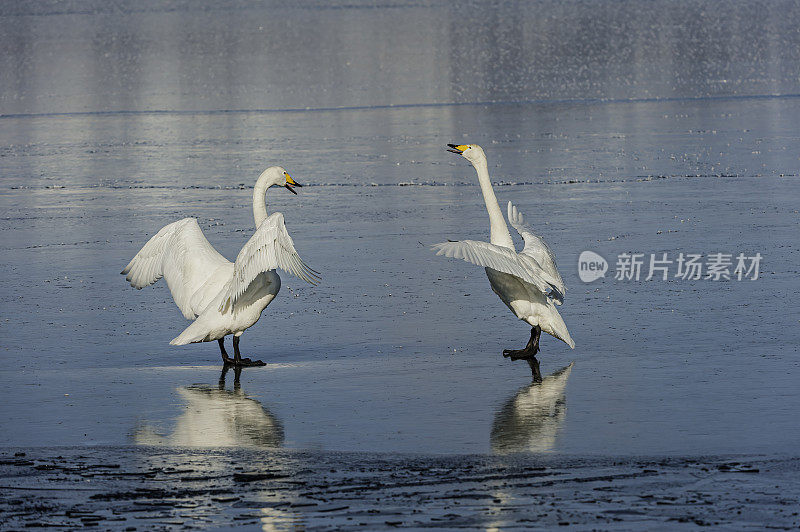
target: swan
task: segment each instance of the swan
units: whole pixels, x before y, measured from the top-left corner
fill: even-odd
[[[574,343],[565,324],[555,306],[563,303],[566,288],[557,268],[554,255],[546,243],[525,224],[523,215],[509,202],[507,208],[508,220],[524,240],[524,247],[521,252],[517,252],[493,190],[488,171],[487,160],[483,149],[476,144],[462,145],[448,144],[450,152],[460,154],[472,164],[476,171],[489,216],[490,226],[490,242],[466,240],[445,242],[432,246],[437,255],[461,259],[484,267],[492,289],[519,319],[527,322],[532,328],[530,340],[524,349],[516,350],[504,349],[503,355],[514,360],[528,359],[536,382],[542,381],[538,363],[535,357],[539,350],[539,337],[543,331],[563,341],[574,349]]]
[[[256,231],[239,252],[234,263],[227,260],[207,241],[195,218],[185,218],[165,226],[146,243],[121,273],[132,286],[139,289],[152,284],[164,277],[175,302],[185,317],[195,321],[169,343],[175,345],[217,340],[224,364],[238,366],[265,366],[264,361],[240,357],[239,340],[243,332],[257,322],[262,312],[274,299],[280,289],[281,281],[275,269],[279,268],[315,286],[320,279],[318,272],[308,267],[300,258],[286,229],[283,214],[276,212],[267,217],[266,204],[266,192],[272,186],[282,186],[296,195],[295,187],[300,187],[281,166],[268,167],[259,177],[253,190],[253,209]],[[224,345],[224,336],[233,334],[234,359],[229,358]]]

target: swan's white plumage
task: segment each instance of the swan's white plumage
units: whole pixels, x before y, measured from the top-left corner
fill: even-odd
[[[526,282],[535,285],[541,292],[548,292],[553,288],[548,279],[550,277],[533,257],[519,254],[514,250],[486,242],[469,240],[464,240],[436,244],[431,247],[437,251],[437,255],[443,255],[447,257],[461,259],[474,264],[491,268],[515,276]]]
[[[451,145],[453,152],[458,153],[468,160],[476,170],[489,217],[490,227],[490,242],[468,240],[445,242],[432,246],[438,255],[461,259],[484,267],[492,289],[518,318],[567,343],[570,347],[574,347],[574,343],[555,305],[560,305],[563,301],[566,288],[556,266],[555,256],[545,242],[524,223],[524,217],[509,201],[507,210],[509,221],[526,243],[523,249],[519,254],[515,248],[492,187],[485,155],[481,147],[476,145]]]
[[[211,279],[222,277],[214,274],[224,274],[234,266],[214,249],[205,237],[195,218],[186,218],[167,225],[149,240],[122,272],[133,287],[139,289],[152,284],[164,277],[176,304],[187,319],[194,319],[201,313],[208,301],[224,283],[207,283]]]
[[[318,281],[318,274],[301,260],[286,229],[283,215],[277,212],[267,217],[264,203],[266,191],[272,186],[298,186],[281,167],[271,167],[263,172],[256,183],[253,194],[253,210],[257,229],[232,263],[218,253],[205,237],[195,218],[185,218],[165,226],[145,244],[122,272],[131,285],[138,289],[152,284],[164,277],[175,302],[185,317],[196,320],[170,343],[175,345],[219,339],[228,334],[239,335],[258,320],[261,313],[277,294],[280,287],[280,278],[274,270],[279,268],[313,284]]]
[[[511,224],[524,240],[524,249],[519,253],[533,258],[545,273],[547,281],[557,292],[552,294],[556,304],[563,304],[563,299],[566,291],[566,287],[558,270],[554,253],[542,238],[535,234],[529,226],[524,223],[524,215],[509,201],[507,207],[508,219]]]
[[[260,273],[279,268],[314,285],[318,282],[316,272],[307,266],[299,256],[294,247],[293,241],[287,231],[283,215],[278,212],[268,217],[260,224],[255,233],[241,249],[233,266],[233,273],[220,309],[223,312],[232,305],[235,307],[238,300],[254,280]]]

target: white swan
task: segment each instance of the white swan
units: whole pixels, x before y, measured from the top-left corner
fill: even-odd
[[[300,258],[286,229],[283,216],[279,211],[267,217],[265,201],[266,191],[273,186],[283,186],[295,194],[293,187],[300,187],[283,168],[275,166],[267,169],[258,178],[253,191],[253,209],[256,231],[239,253],[233,264],[217,252],[205,237],[195,218],[186,218],[167,225],[148,241],[122,272],[133,287],[139,289],[152,284],[164,277],[175,302],[185,317],[196,320],[169,344],[173,345],[218,340],[224,363],[239,366],[264,366],[264,362],[241,358],[238,339],[244,331],[258,321],[262,312],[278,293],[282,281],[274,269],[279,268],[315,285],[319,279],[318,273],[307,266]],[[233,334],[234,359],[229,358],[224,346],[224,335]]]
[[[574,349],[574,343],[563,320],[554,306],[563,302],[566,287],[557,269],[554,255],[545,242],[525,225],[522,214],[509,202],[508,207],[508,219],[524,240],[524,249],[517,253],[491,184],[485,153],[479,145],[450,145],[450,151],[461,155],[471,163],[476,170],[490,220],[490,243],[470,240],[446,242],[434,245],[437,255],[458,258],[484,267],[492,289],[517,317],[532,326],[531,339],[523,350],[504,350],[503,354],[513,360],[527,359],[531,364],[535,380],[541,381],[535,356],[539,349],[539,338],[541,330],[563,341]]]

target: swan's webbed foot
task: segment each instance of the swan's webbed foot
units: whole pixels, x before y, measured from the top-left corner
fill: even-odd
[[[233,339],[234,353],[234,357],[230,358],[227,353],[224,346],[224,339],[218,339],[221,352],[221,356],[224,366],[232,366],[236,368],[249,367],[259,367],[266,366],[266,363],[261,360],[253,360],[249,358],[242,358],[239,349],[239,337],[235,335]]]
[[[266,363],[261,360],[252,360],[249,358],[243,358],[235,358],[225,363],[232,365],[237,368],[246,367],[259,367],[266,366]]]
[[[230,366],[235,368],[250,367],[259,367],[266,366],[266,363],[261,360],[253,360],[249,358],[231,358],[227,356],[223,355],[222,358],[224,366]]]
[[[261,360],[253,360],[249,358],[232,358],[225,356],[222,357],[224,367],[229,367],[239,368],[248,367],[261,367],[266,366],[266,363]]]
[[[535,356],[539,351],[539,343],[541,331],[541,327],[537,325],[532,328],[530,340],[524,349],[516,350],[511,350],[507,349],[503,351],[503,355],[513,361],[520,360],[527,360],[532,372],[534,383],[542,383],[542,376],[540,370],[539,363]]]
[[[525,349],[516,350],[506,349],[503,352],[503,357],[509,358],[513,361],[531,359],[539,350],[533,351],[527,349],[527,348]]]
[[[541,328],[537,325],[532,328],[530,340],[524,349],[514,350],[507,349],[503,351],[503,356],[509,358],[513,361],[533,358],[539,351],[539,341],[541,332]]]

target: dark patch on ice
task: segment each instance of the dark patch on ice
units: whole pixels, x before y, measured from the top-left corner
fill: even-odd
[[[439,456],[227,450],[182,451],[124,447],[84,449],[36,449],[25,462],[8,450],[0,455],[0,528],[101,526],[150,528],[156,524],[214,530],[232,521],[266,525],[294,524],[300,528],[381,529],[401,527],[452,528],[596,526],[668,527],[671,522],[728,528],[766,527],[791,528],[799,525],[796,501],[800,493],[800,459],[753,457],[580,458],[557,456]],[[200,485],[186,489],[180,472],[205,470],[217,473],[195,477]],[[270,464],[270,471],[242,473],[238,464]],[[85,487],[81,472],[94,471],[91,488]]]

